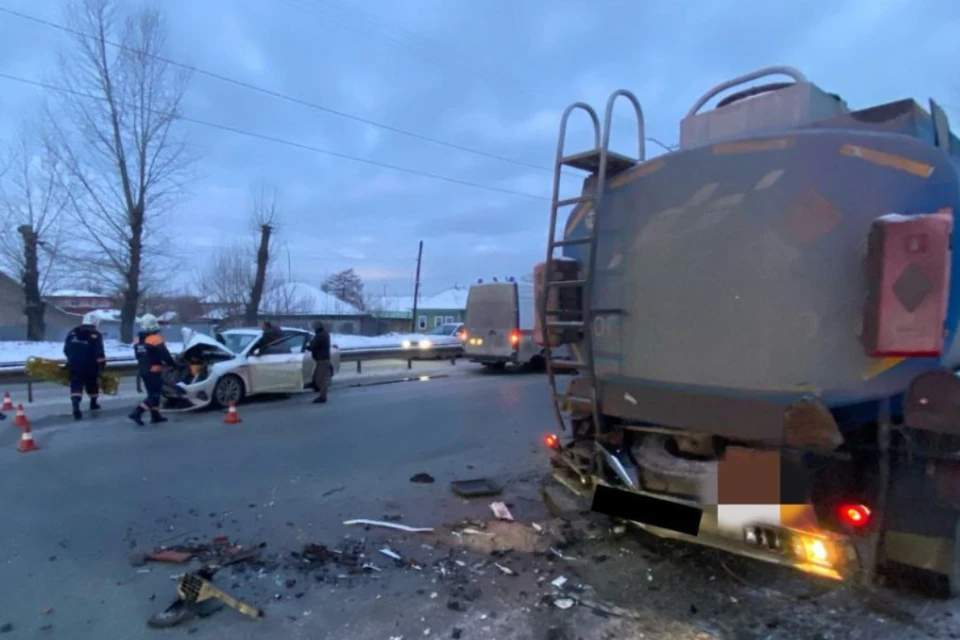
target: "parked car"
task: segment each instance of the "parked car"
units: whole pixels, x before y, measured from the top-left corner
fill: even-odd
[[[441,359],[451,357],[451,350],[457,356],[462,355],[463,337],[463,323],[446,323],[438,326],[421,337],[402,341],[401,345],[403,349],[408,349],[414,352],[409,359]]]
[[[282,328],[280,340],[267,344],[263,342],[264,332],[259,329],[231,329],[219,332],[214,337],[183,329],[183,352],[176,357],[176,366],[164,373],[164,395],[170,408],[196,409],[208,406],[222,407],[254,395],[299,392],[312,385],[314,362],[307,348],[313,334],[306,330]],[[331,378],[340,370],[340,352],[337,345],[331,345]]]

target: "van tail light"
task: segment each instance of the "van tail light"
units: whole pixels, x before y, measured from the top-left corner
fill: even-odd
[[[553,434],[549,434],[544,437],[544,443],[548,448],[555,449],[559,449],[559,439],[557,435]]]
[[[511,345],[515,347],[519,344],[520,340],[520,334],[519,330],[515,329],[510,333],[510,341]]]
[[[870,524],[872,517],[872,512],[868,506],[860,504],[844,504],[839,507],[839,516],[841,521],[846,525],[855,529],[862,529]]]
[[[468,333],[466,329],[462,329],[458,332],[460,340],[466,342],[467,341],[468,335]]]

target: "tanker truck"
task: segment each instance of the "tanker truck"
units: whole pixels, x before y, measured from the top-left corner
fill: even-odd
[[[695,102],[681,122],[678,149],[647,159],[642,106],[630,90],[611,94],[602,121],[592,106],[578,101],[567,108],[560,122],[546,260],[536,266],[537,340],[543,345],[557,428],[544,436],[551,459],[551,485],[589,498],[593,510],[653,533],[799,569],[835,580],[872,581],[879,571],[904,566],[917,570],[955,597],[960,589],[960,290],[954,216],[960,201],[960,147],[942,108],[905,99],[856,110],[791,67],[768,67],[713,87]],[[636,156],[609,150],[614,107],[619,101],[630,107],[638,126]],[[593,126],[594,148],[570,154],[565,148],[568,120],[576,113]],[[578,170],[584,177],[579,197],[561,198],[561,177]],[[574,353],[572,360],[552,356],[560,348]]]

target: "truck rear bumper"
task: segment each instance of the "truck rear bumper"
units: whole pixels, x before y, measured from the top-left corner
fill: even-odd
[[[713,548],[757,560],[795,568],[810,574],[834,580],[847,580],[857,575],[862,568],[859,560],[858,543],[848,537],[821,530],[802,530],[788,527],[765,524],[750,525],[736,531],[720,526],[717,505],[703,505],[698,532],[693,535],[662,526],[655,526],[646,522],[643,514],[623,520],[656,536]],[[577,479],[559,469],[553,476],[556,480],[583,498],[592,499],[594,492],[584,487]],[[660,500],[666,503],[678,504],[654,494],[638,492],[655,501]],[[604,493],[615,492],[634,494],[615,487],[604,485]]]

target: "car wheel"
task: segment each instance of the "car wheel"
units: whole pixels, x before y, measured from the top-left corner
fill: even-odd
[[[245,393],[245,387],[242,379],[238,376],[232,374],[221,377],[216,384],[213,393],[213,400],[216,405],[220,407],[227,407],[231,402],[238,404],[243,400]]]

